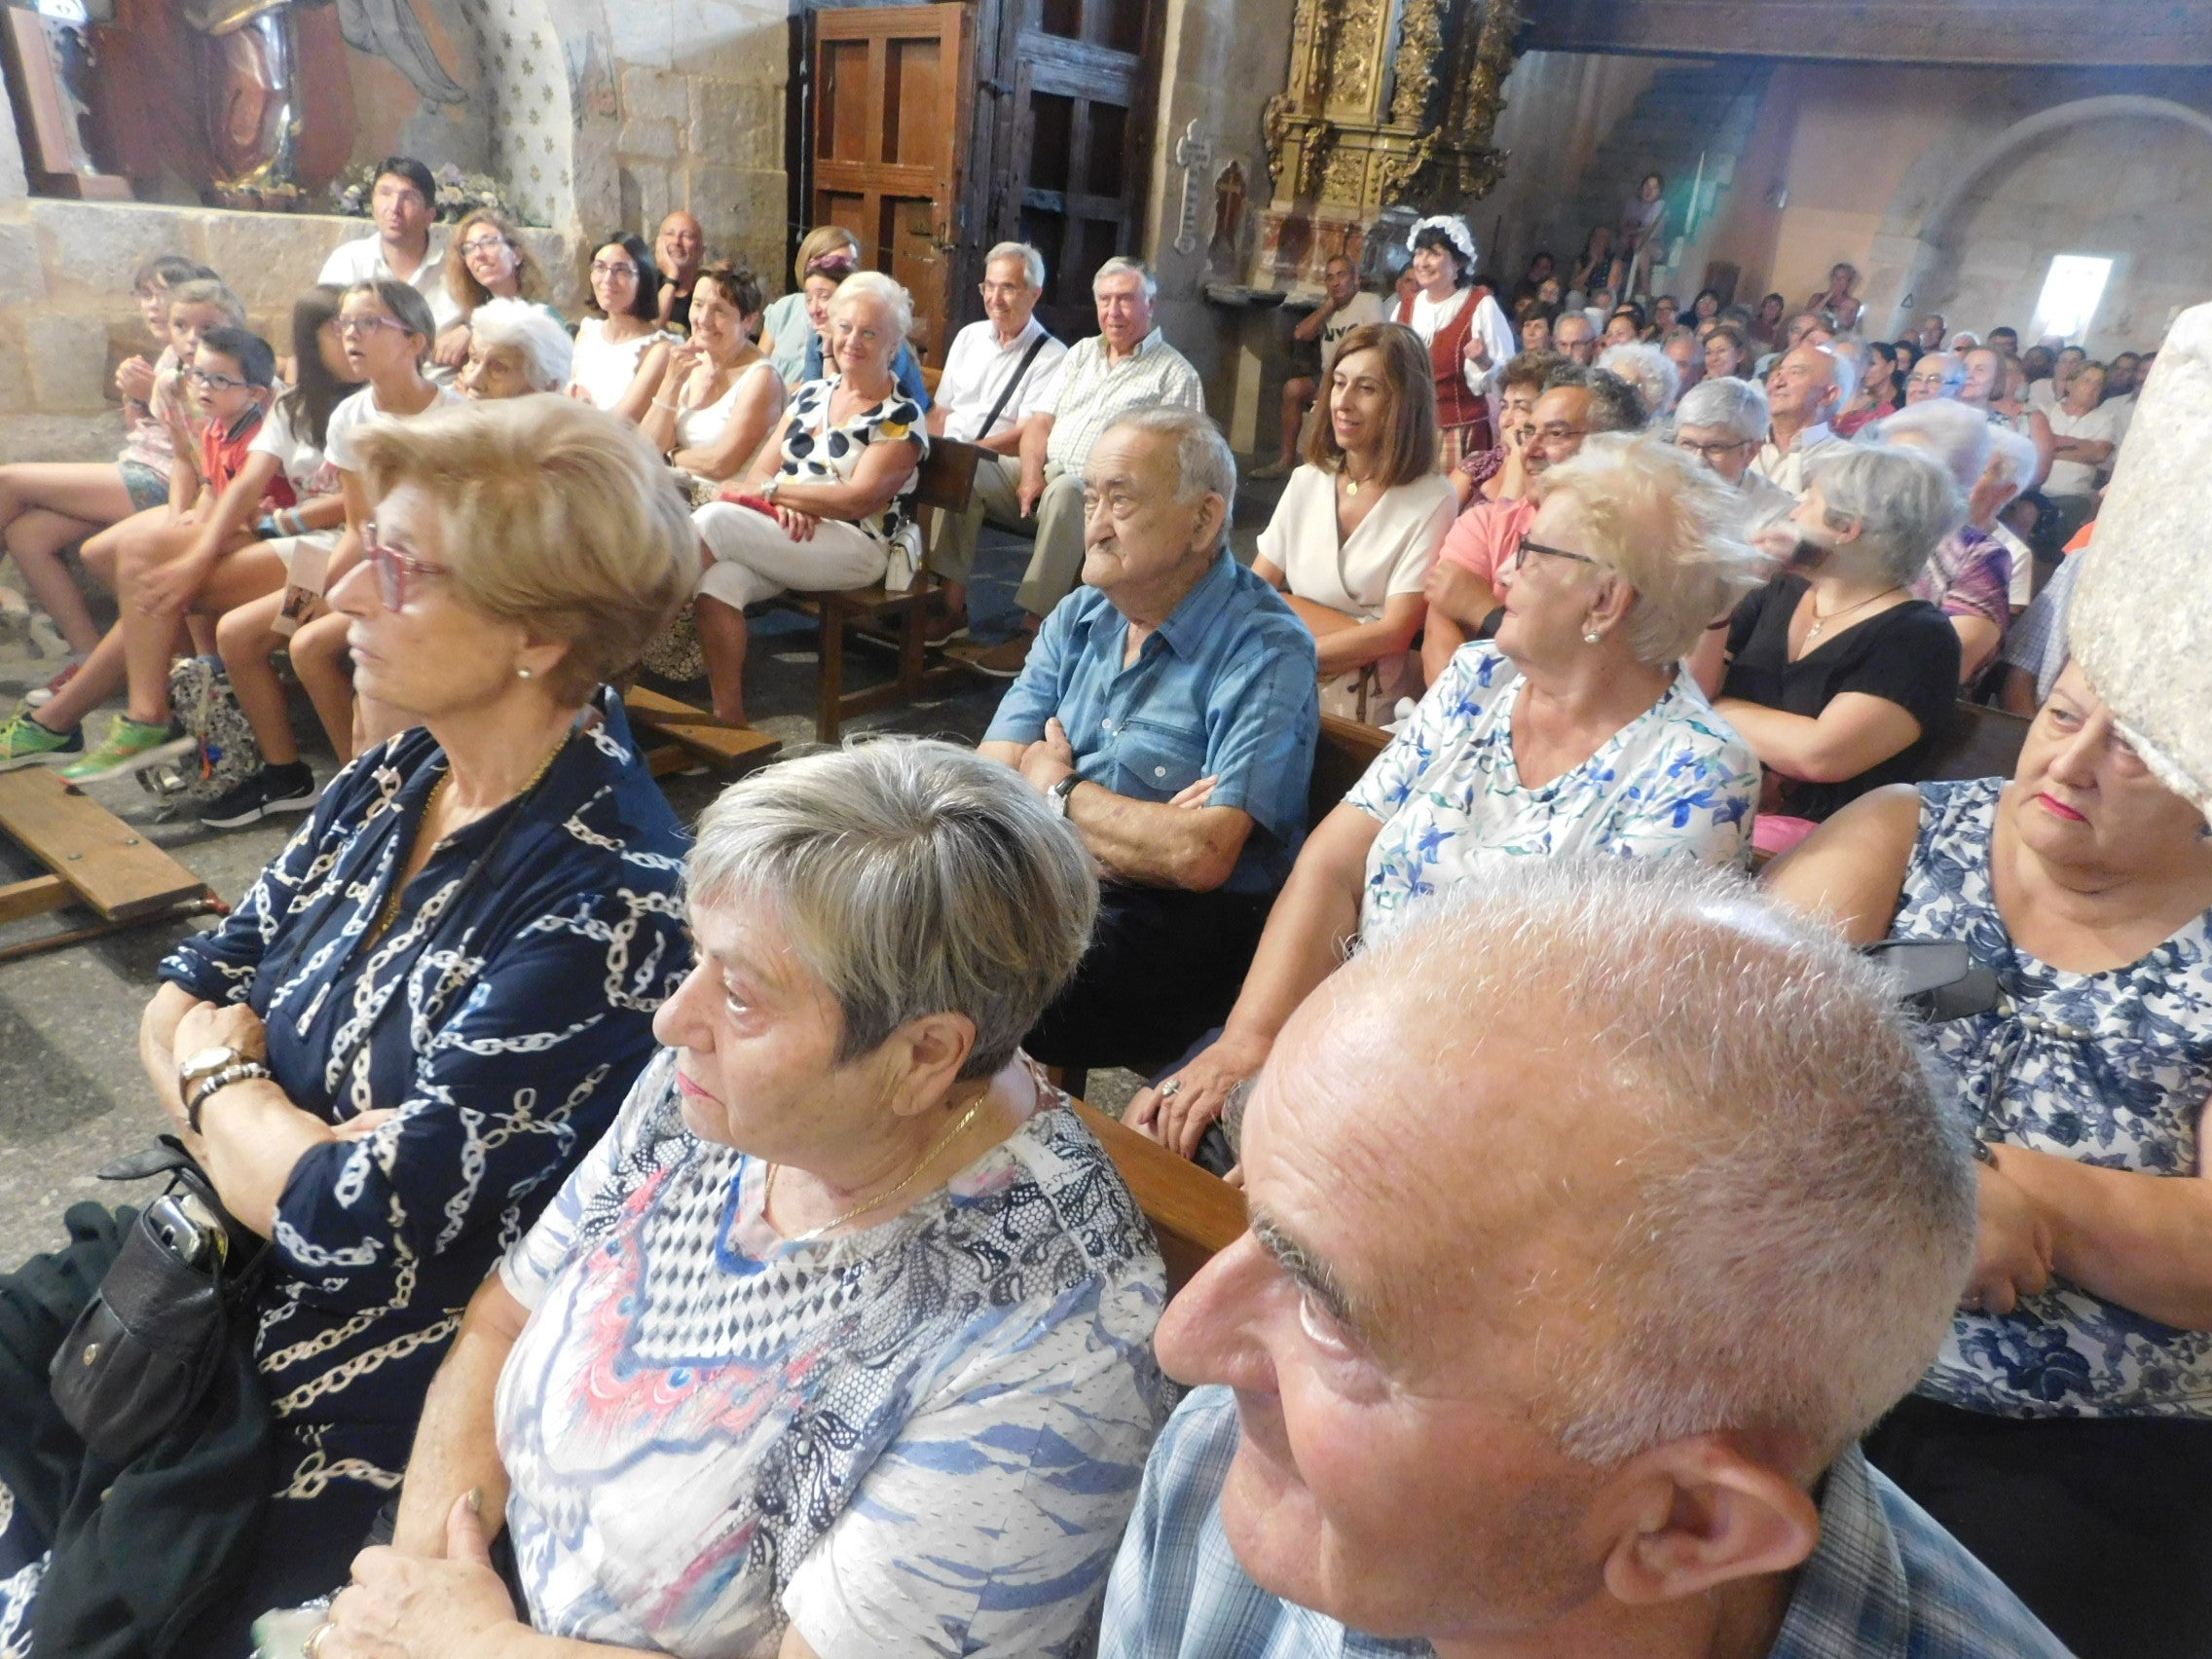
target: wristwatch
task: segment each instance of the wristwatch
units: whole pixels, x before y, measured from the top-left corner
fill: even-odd
[[[1065,818],[1069,815],[1069,798],[1073,792],[1084,780],[1079,773],[1071,772],[1047,791],[1050,803],[1057,816]]]
[[[201,1118],[203,1106],[213,1095],[238,1083],[254,1079],[269,1080],[274,1075],[266,1064],[256,1060],[240,1058],[205,1077],[198,1086],[186,1103],[186,1121],[192,1134],[202,1134]]]
[[[177,1082],[179,1099],[188,1102],[199,1086],[226,1067],[251,1057],[242,1051],[226,1045],[218,1045],[202,1050],[185,1057],[178,1065]]]

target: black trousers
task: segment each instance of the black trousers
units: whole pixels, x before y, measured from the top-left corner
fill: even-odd
[[[1239,991],[1274,896],[1162,889],[1110,881],[1104,884],[1093,940],[1072,983],[1041,1017],[1023,1044],[1029,1053],[1047,1065],[1084,1068],[1122,1067],[1149,1076],[1185,1052],[1199,1036],[1223,1023]]]
[[[1866,1437],[1866,1455],[2014,1592],[2080,1659],[2199,1659],[2212,1654],[2212,1421],[2140,1418],[2024,1419],[1969,1412],[1913,1395],[1902,1403]]]

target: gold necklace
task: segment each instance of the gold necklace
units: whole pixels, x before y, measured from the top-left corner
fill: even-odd
[[[1346,496],[1350,498],[1356,498],[1359,493],[1364,481],[1352,477],[1347,470],[1341,474],[1345,480]]]
[[[1814,601],[1814,621],[1800,645],[1800,655],[1811,648],[1821,636],[1829,621],[1854,613],[1901,589],[1894,585],[1856,604],[1823,615]]]
[[[912,1184],[935,1161],[976,1119],[988,1097],[987,1087],[950,1130],[933,1144],[909,1173],[889,1190],[807,1232],[787,1236],[787,1242],[797,1244],[814,1241],[861,1215],[883,1206]],[[763,1213],[771,1206],[773,1181],[781,1166],[771,1164],[763,1191]]]
[[[395,921],[403,896],[407,863],[411,863],[415,845],[410,842],[407,858],[394,872],[392,890],[363,942],[374,945]],[[446,769],[440,773],[426,797],[416,827],[417,837],[432,820],[452,776],[450,759]],[[551,766],[565,749],[575,728],[571,725],[513,798],[518,798],[531,793],[549,771]]]

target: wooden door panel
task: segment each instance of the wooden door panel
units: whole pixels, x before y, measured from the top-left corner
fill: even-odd
[[[970,131],[974,87],[970,8],[955,1],[940,4],[826,11],[815,14],[815,75],[817,90],[811,222],[841,224],[861,240],[864,265],[895,276],[912,294],[916,319],[913,347],[919,356],[941,368],[949,294],[947,254],[955,250],[964,155]]]

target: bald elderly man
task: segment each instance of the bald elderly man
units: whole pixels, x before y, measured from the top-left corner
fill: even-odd
[[[1107,1592],[1100,1659],[1315,1659],[1432,1651],[1442,1659],[2063,1659],[2064,1650],[2000,1583],[1863,1459],[1857,1439],[1912,1386],[1936,1354],[1975,1258],[1976,1190],[1966,1124],[1936,1100],[1880,974],[1832,936],[1782,916],[1734,881],[1644,863],[1508,862],[1353,957],[1299,1008],[1254,1087],[1240,1141],[1251,1226],[1171,1304],[1155,1340],[1164,1369],[1197,1385],[1157,1442]]]
[[[662,326],[687,335],[693,286],[705,261],[704,233],[699,221],[690,213],[681,209],[670,212],[661,223],[654,243],[654,260],[661,276],[658,303]]]

